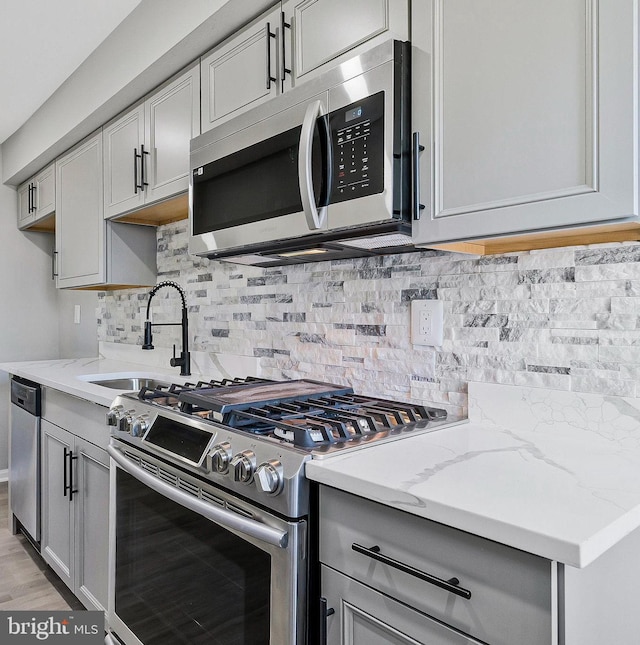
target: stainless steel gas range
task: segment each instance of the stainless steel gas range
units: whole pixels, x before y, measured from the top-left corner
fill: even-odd
[[[105,642],[130,645],[221,644],[254,645],[301,645],[315,642],[314,627],[309,621],[313,532],[312,494],[304,473],[305,462],[451,425],[444,410],[357,395],[351,388],[307,380],[277,382],[249,378],[157,387],[116,397],[106,418],[113,432],[109,451],[112,461],[109,623],[113,631]]]

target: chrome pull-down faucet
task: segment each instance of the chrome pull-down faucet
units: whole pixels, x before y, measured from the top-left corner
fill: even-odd
[[[181,325],[182,339],[182,349],[179,359],[175,354],[175,344],[173,350],[173,357],[170,361],[171,367],[181,367],[180,376],[190,376],[190,354],[188,350],[188,316],[185,293],[178,283],[171,281],[163,281],[155,286],[149,293],[149,297],[146,314],[146,320],[144,324],[144,341],[142,347],[143,350],[150,350],[154,349],[152,335],[152,326],[172,326]],[[182,302],[182,320],[178,323],[152,323],[150,320],[150,307],[152,299],[159,289],[164,287],[172,287],[178,290],[180,294]]]

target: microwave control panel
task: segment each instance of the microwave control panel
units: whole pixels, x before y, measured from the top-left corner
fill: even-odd
[[[332,187],[329,203],[341,202],[383,192],[384,188],[384,92],[379,92],[329,114],[329,125],[332,137],[333,157],[333,176]]]

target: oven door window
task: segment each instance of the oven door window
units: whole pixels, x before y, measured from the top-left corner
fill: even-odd
[[[115,601],[116,613],[145,645],[208,644],[269,645],[271,569],[271,556],[227,530],[149,489],[121,469],[117,469],[117,495]]]
[[[193,171],[193,234],[198,235],[241,225],[253,223],[302,211],[298,169],[299,145],[301,125],[210,163]],[[319,118],[315,129],[312,152],[312,178],[318,207],[326,205],[328,201],[328,182],[323,169],[328,167],[328,127],[325,118]]]

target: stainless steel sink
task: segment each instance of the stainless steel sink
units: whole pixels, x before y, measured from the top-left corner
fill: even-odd
[[[129,377],[127,378],[111,378],[102,380],[98,379],[89,381],[90,383],[116,390],[129,391],[137,391],[144,387],[150,388],[152,389],[158,386],[164,386],[169,387],[167,382],[158,380],[154,378],[142,377]]]

